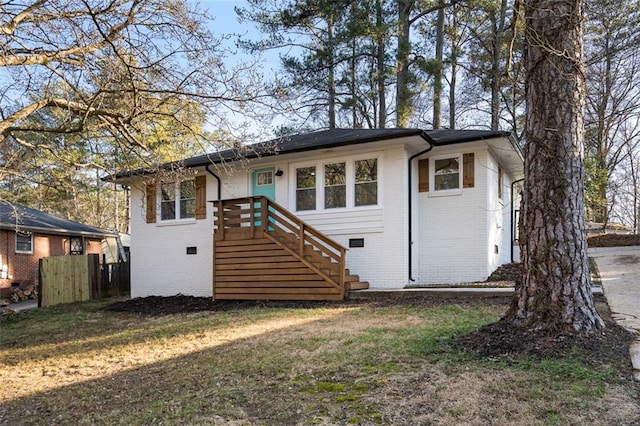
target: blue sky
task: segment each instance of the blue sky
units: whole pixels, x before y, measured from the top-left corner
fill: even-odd
[[[216,36],[221,36],[227,34],[235,34],[240,35],[247,39],[254,40],[260,39],[261,35],[253,23],[249,22],[240,23],[234,10],[234,7],[242,7],[247,6],[246,0],[199,0],[197,3],[201,9],[206,10],[211,16],[215,18],[210,27]],[[267,65],[267,69],[262,70],[267,74],[280,64],[278,50],[270,50],[261,54]],[[239,61],[249,57],[240,50],[238,50],[234,58]],[[229,40],[230,47],[235,47],[235,37]],[[232,60],[232,57],[228,57],[227,60]],[[234,65],[231,62],[227,65]]]
[[[215,17],[215,20],[212,28],[217,35],[229,33],[239,33],[247,31],[251,31],[257,35],[257,32],[251,23],[240,24],[237,19],[234,9],[237,6],[245,6],[246,2],[243,0],[200,0],[199,4],[201,8],[209,12],[209,14]]]

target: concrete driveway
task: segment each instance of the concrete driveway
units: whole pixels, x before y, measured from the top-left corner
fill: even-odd
[[[631,349],[631,356],[634,367],[634,377],[640,382],[640,246],[631,246],[629,247],[594,248],[588,250],[588,255],[595,260],[598,268],[605,296],[611,309],[613,318],[621,325],[636,333],[638,339]]]

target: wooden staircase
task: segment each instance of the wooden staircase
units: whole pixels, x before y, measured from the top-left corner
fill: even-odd
[[[265,197],[249,197],[237,199],[217,201],[215,206],[214,259],[214,299],[287,300],[343,300],[349,291],[368,288],[368,284],[345,268],[345,248],[313,228],[279,205]]]

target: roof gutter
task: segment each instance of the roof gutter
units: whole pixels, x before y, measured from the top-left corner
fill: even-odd
[[[414,282],[412,267],[412,261],[413,257],[412,248],[413,244],[412,237],[413,226],[412,225],[413,218],[412,209],[413,200],[412,191],[412,164],[414,159],[431,151],[437,144],[434,139],[429,136],[425,131],[421,135],[423,139],[430,145],[425,149],[411,156],[408,160],[408,276],[410,281]]]

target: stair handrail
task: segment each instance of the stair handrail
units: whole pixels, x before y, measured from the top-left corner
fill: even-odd
[[[269,226],[266,224],[272,220],[277,224],[279,217],[273,213],[277,212],[298,226],[298,232],[299,243],[298,252],[301,257],[304,256],[304,248],[306,244],[317,249],[331,259],[336,260],[338,271],[338,283],[344,292],[346,273],[346,248],[337,242],[304,221],[276,202],[264,196],[254,197],[258,199],[267,215],[267,220],[263,221],[263,226]],[[332,253],[327,246],[338,253]],[[306,238],[308,233],[314,238]],[[325,244],[318,244],[318,241]]]
[[[250,196],[235,199],[219,200],[217,204],[217,212],[214,212],[214,216],[217,220],[217,226],[220,238],[224,239],[225,229],[231,229],[230,221],[237,228],[244,229],[251,226],[251,235],[255,236],[255,230],[259,227],[265,233],[269,232],[269,223],[276,225],[284,223],[276,213],[286,218],[294,226],[293,230],[289,225],[277,226],[286,232],[296,235],[299,239],[299,245],[297,249],[298,256],[304,257],[304,249],[306,245],[318,250],[338,265],[339,284],[344,291],[346,272],[346,248],[337,242],[304,221],[276,202],[264,196]],[[225,208],[231,210],[242,205],[248,205],[248,209],[243,216],[239,216],[229,221],[225,216]],[[257,203],[261,203],[259,209],[255,207]]]

